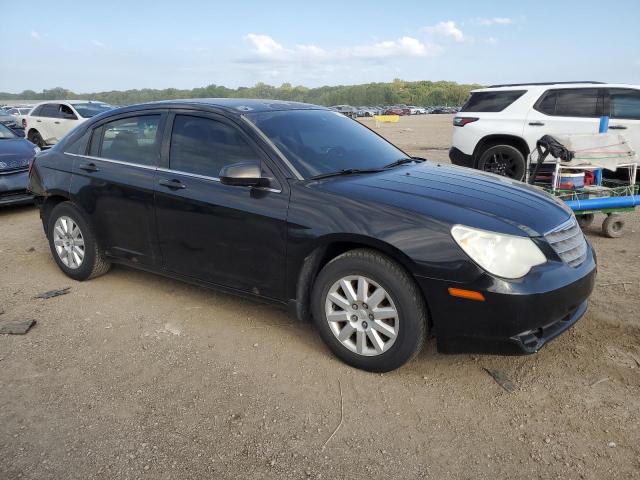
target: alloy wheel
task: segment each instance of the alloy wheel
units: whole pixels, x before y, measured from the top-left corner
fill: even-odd
[[[397,309],[392,298],[384,288],[369,278],[359,275],[350,275],[342,278],[334,283],[330,288],[327,294],[325,304],[325,317],[333,334],[343,346],[351,351],[364,356],[376,356],[388,351],[397,339],[399,327],[399,318]]]
[[[84,238],[80,229],[76,222],[68,216],[61,216],[55,221],[53,232],[53,241],[56,252],[64,265],[71,269],[77,269],[82,265],[85,255],[85,247]]]
[[[511,178],[515,178],[518,164],[516,159],[507,153],[503,152],[496,152],[489,158],[487,160],[484,166],[484,171],[493,173]]]

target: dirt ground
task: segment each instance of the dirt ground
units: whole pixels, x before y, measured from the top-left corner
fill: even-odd
[[[90,282],[77,283],[64,276],[53,262],[35,208],[12,208],[0,212],[0,319],[36,319],[38,324],[24,336],[0,335],[0,479],[162,479],[291,478],[355,479],[366,478],[493,479],[613,479],[640,478],[640,214],[630,216],[627,234],[618,240],[601,237],[598,222],[586,232],[599,254],[599,276],[588,314],[571,330],[531,357],[438,354],[431,339],[416,360],[394,372],[382,375],[358,371],[335,360],[309,325],[297,323],[277,308],[122,267]],[[380,132],[413,154],[446,161],[451,131],[451,116],[403,117],[398,125],[382,125]],[[515,392],[504,391],[483,369],[501,370],[515,385]],[[71,286],[69,294],[46,300],[33,298],[38,293]]]

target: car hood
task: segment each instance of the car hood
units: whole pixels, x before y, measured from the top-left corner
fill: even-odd
[[[22,138],[16,138],[14,139],[0,139],[0,162],[7,164],[4,167],[0,165],[0,170],[5,169],[13,169],[27,166],[29,161],[35,156],[34,145],[30,142]]]
[[[568,220],[572,214],[571,210],[561,201],[538,188],[500,176],[466,168],[428,162],[419,165],[395,168],[380,173],[351,175],[326,179],[318,183],[315,187],[358,200],[390,205],[438,220],[446,225],[459,224],[516,235],[541,236]]]

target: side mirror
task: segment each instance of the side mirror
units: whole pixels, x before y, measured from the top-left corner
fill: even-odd
[[[254,161],[249,161],[245,162],[240,162],[228,165],[222,168],[219,174],[220,182],[225,185],[238,186],[248,186],[252,187],[261,186],[266,186],[268,183],[268,179],[262,176],[261,168],[259,163]]]

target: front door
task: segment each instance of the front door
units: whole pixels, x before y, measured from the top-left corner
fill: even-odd
[[[89,151],[84,154],[75,154],[71,190],[76,200],[89,216],[98,238],[109,255],[139,264],[153,266],[158,260],[154,212],[154,181],[159,158],[162,135],[163,115],[158,111],[125,116],[97,126],[93,131]]]
[[[156,185],[156,212],[158,235],[164,266],[168,271],[238,290],[276,299],[284,299],[286,220],[288,204],[288,191],[285,184],[274,177],[267,156],[236,124],[221,116],[186,112],[174,114],[169,142],[163,150],[166,154],[166,167],[158,170]],[[222,185],[218,178],[221,168],[226,165],[249,160],[259,161],[263,167],[263,174],[272,178],[270,188],[256,188]]]

